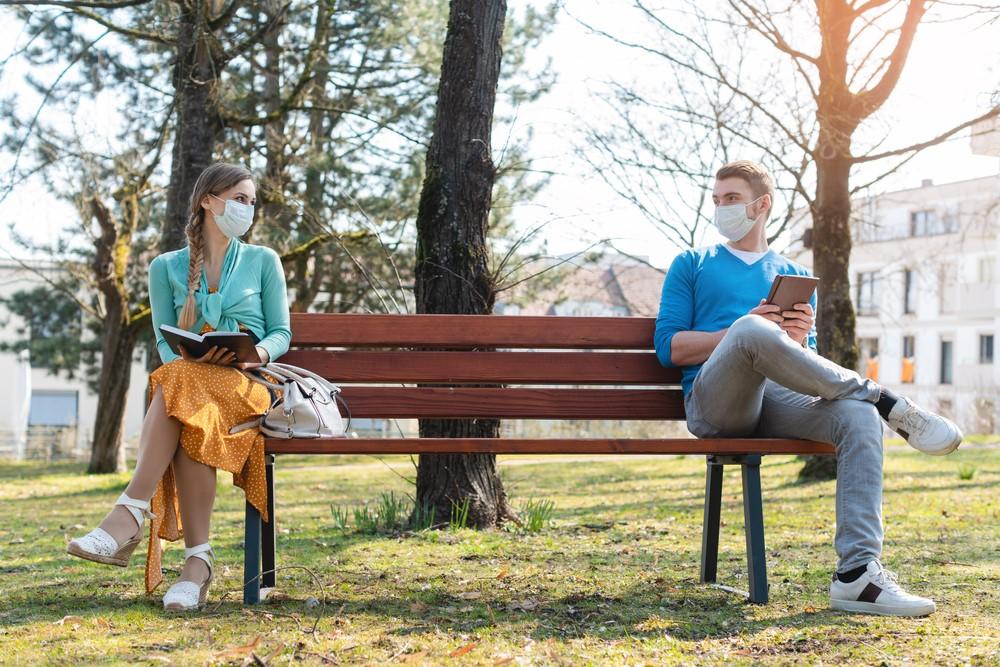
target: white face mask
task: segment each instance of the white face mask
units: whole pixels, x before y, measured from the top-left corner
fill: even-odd
[[[722,235],[731,241],[738,241],[745,238],[757,221],[748,217],[746,213],[747,208],[763,197],[763,195],[748,204],[737,204],[718,206],[715,211],[714,223]]]
[[[243,236],[249,229],[253,222],[254,206],[243,204],[234,200],[224,200],[214,195],[210,195],[220,201],[224,201],[225,207],[222,214],[217,214],[213,212],[215,221],[221,232],[226,236],[231,238]]]

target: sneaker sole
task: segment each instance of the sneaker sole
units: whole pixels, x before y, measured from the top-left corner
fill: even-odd
[[[845,600],[831,599],[831,608],[835,610],[866,614],[888,616],[917,617],[930,615],[936,611],[936,606],[932,601],[928,604],[917,606],[901,606]]]
[[[962,444],[962,439],[960,436],[957,440],[941,449],[931,451],[931,450],[918,449],[920,452],[933,456],[944,456],[949,454],[956,450]]]

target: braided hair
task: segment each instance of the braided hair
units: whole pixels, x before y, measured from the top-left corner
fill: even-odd
[[[204,232],[205,210],[202,205],[202,200],[209,195],[216,195],[233,187],[244,180],[253,180],[252,174],[242,166],[225,163],[214,163],[205,169],[199,176],[192,190],[188,222],[185,228],[189,250],[189,264],[187,284],[188,295],[178,320],[178,327],[188,330],[198,320],[198,311],[194,293],[198,289],[204,264]]]

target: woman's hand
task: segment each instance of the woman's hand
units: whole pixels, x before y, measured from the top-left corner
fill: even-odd
[[[216,346],[211,347],[205,355],[199,358],[194,358],[186,349],[183,345],[180,345],[181,355],[184,359],[201,363],[206,363],[218,365],[231,365],[236,358],[235,354],[227,349]]]
[[[261,360],[261,363],[240,363],[235,365],[235,367],[241,370],[247,370],[261,367],[269,361],[269,355],[266,349],[257,345],[256,350]]]

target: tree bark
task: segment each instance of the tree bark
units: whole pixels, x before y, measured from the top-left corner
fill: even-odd
[[[92,268],[104,308],[101,366],[97,407],[88,473],[109,473],[123,471],[125,462],[121,450],[123,424],[131,378],[132,360],[139,329],[129,322],[129,297],[123,282],[126,268],[130,260],[132,235],[137,225],[139,193],[135,192],[125,194],[124,188],[118,192],[123,213],[120,223],[98,197],[91,199],[91,211],[100,231],[95,244],[95,253]]]
[[[495,171],[491,156],[491,128],[502,54],[501,42],[506,11],[506,0],[452,0],[438,91],[437,107],[417,218],[416,297],[418,313],[489,314],[493,309],[495,294],[488,266],[487,229]],[[497,526],[510,512],[493,455],[421,455],[417,475],[417,504],[434,508],[435,524],[448,521],[454,507],[469,503],[468,526],[482,528]],[[420,420],[420,437],[499,437],[499,419],[469,420]]]
[[[97,408],[88,473],[106,473],[121,472],[124,468],[120,450],[123,436],[123,426],[131,377],[133,352],[136,344],[136,330],[124,324],[121,319],[108,320],[102,345],[102,361]]]
[[[178,17],[176,57],[173,79],[176,103],[176,132],[173,145],[171,170],[167,193],[167,208],[161,232],[160,251],[166,252],[182,248],[186,242],[184,230],[189,218],[189,200],[195,182],[202,171],[212,163],[215,144],[223,124],[215,108],[214,99],[220,65],[214,61],[209,45],[213,40],[203,19],[203,2],[179,3],[180,13]]]
[[[813,261],[815,274],[821,278],[818,289],[818,310],[816,317],[819,354],[848,369],[856,369],[858,364],[858,352],[855,338],[856,320],[850,292],[849,262],[852,246],[850,223],[851,204],[849,186],[850,161],[840,155],[829,159],[817,158],[817,193],[812,210],[813,226]],[[798,478],[805,480],[836,479],[837,462],[835,456],[807,456]]]

